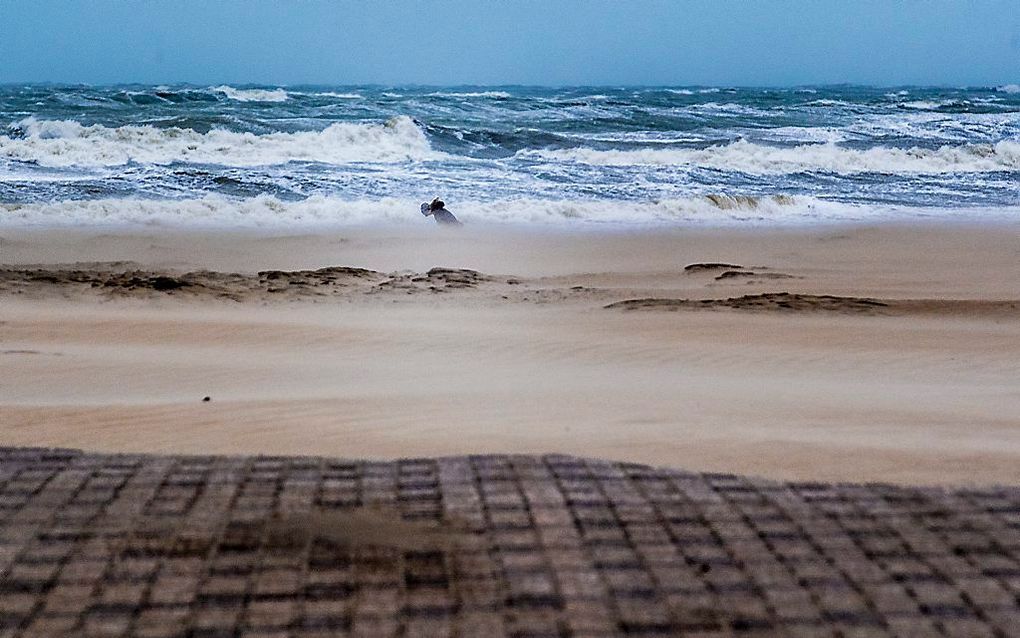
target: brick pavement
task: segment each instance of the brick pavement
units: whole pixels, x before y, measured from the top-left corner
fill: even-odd
[[[561,456],[482,456],[373,462],[321,458],[103,455],[67,450],[0,448],[0,637],[129,636],[149,637],[502,636],[1020,636],[1020,487],[956,489],[776,482],[731,475],[701,474]]]

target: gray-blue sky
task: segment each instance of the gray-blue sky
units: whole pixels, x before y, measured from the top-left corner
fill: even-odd
[[[983,85],[1020,82],[1020,0],[768,0],[756,1],[566,0],[464,0],[355,2],[223,0],[0,0],[0,82],[167,83],[357,84],[730,85],[779,85],[824,83]]]

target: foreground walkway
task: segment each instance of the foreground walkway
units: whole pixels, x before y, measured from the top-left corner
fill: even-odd
[[[0,636],[487,636],[695,635],[700,636],[1020,636],[1020,487],[945,490],[877,485],[784,484],[730,475],[699,474],[559,456],[487,456],[372,462],[312,458],[121,456],[58,450],[0,448]]]

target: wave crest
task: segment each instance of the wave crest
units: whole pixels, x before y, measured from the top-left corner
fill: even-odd
[[[226,85],[216,86],[209,89],[215,92],[223,93],[227,98],[243,102],[281,102],[286,101],[289,97],[288,93],[282,89],[267,90],[263,89],[239,89]]]
[[[507,99],[512,97],[510,93],[503,91],[483,91],[479,92],[435,92],[427,94],[428,97],[446,97],[469,98],[475,97],[480,98]]]
[[[312,95],[322,97],[331,97],[341,99],[363,99],[363,95],[356,93],[323,92],[319,93],[310,94]]]
[[[0,225],[58,226],[65,225],[144,225],[230,227],[297,227],[384,223],[421,224],[430,221],[422,219],[417,201],[399,198],[360,201],[331,197],[315,196],[299,201],[283,201],[272,196],[238,199],[212,195],[198,199],[176,200],[105,199],[23,204],[0,204]],[[881,214],[880,209],[831,202],[809,197],[784,195],[760,196],[714,194],[706,196],[638,202],[595,200],[557,200],[523,199],[450,202],[450,208],[461,219],[469,223],[610,224],[702,224],[717,225],[754,223],[783,224],[825,221],[845,221],[865,219]]]
[[[215,164],[229,166],[252,166],[278,164],[294,161],[310,161],[337,164],[364,162],[393,162],[428,159],[442,156],[432,150],[423,132],[407,116],[398,116],[384,123],[335,123],[321,131],[257,135],[215,129],[203,134],[190,129],[129,126],[110,128],[100,125],[85,126],[75,121],[25,119],[13,125],[16,137],[0,137],[0,158],[31,162],[50,167],[82,166],[87,167],[116,166],[133,162],[155,164],[182,162]]]
[[[585,148],[563,150],[519,151],[519,156],[596,165],[618,166],[639,165],[669,165],[696,168],[700,167],[742,172],[750,174],[786,174],[802,172],[915,174],[1016,171],[1020,170],[1020,142],[1004,141],[993,144],[971,144],[941,147],[936,149],[877,147],[863,150],[849,149],[830,144],[813,144],[790,147],[771,147],[740,140],[731,144],[698,149],[597,150]]]

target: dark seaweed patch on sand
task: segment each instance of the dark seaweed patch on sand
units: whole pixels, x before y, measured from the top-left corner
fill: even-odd
[[[991,316],[1015,317],[1020,316],[1020,301],[950,300],[924,299],[879,299],[863,297],[851,297],[780,292],[716,299],[645,298],[624,300],[607,305],[606,309],[639,310],[729,310],[767,312],[834,313],[862,315],[900,315]]]
[[[127,269],[118,264],[92,264],[90,268],[62,267],[0,269],[0,293],[58,295],[69,296],[77,292],[108,297],[148,297],[178,294],[190,297],[214,297],[239,301],[258,299],[293,299],[331,297],[390,292],[444,292],[477,288],[481,284],[496,280],[475,270],[436,267],[424,273],[404,272],[387,274],[363,268],[336,266],[310,270],[265,270],[254,274],[226,273],[207,271],[176,273],[140,270],[132,265]]]
[[[722,299],[704,299],[700,300],[682,299],[650,298],[626,300],[607,305],[608,309],[641,310],[655,309],[662,310],[678,310],[723,309],[773,311],[811,311],[858,313],[871,313],[889,307],[889,302],[867,298],[796,294],[783,292],[752,295]]]
[[[461,289],[473,289],[486,282],[494,281],[493,278],[474,270],[435,267],[423,274],[415,273],[405,273],[395,274],[385,281],[378,284],[373,292],[396,291],[402,291],[408,294],[419,292],[444,292]]]
[[[793,279],[798,277],[784,273],[772,272],[760,272],[745,270],[728,270],[721,273],[714,278],[717,280],[740,279],[754,280],[777,279]]]
[[[724,270],[742,269],[743,266],[728,263],[718,262],[702,262],[689,264],[684,267],[684,271],[689,274],[707,271]]]

